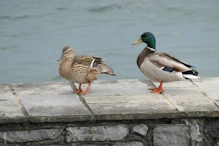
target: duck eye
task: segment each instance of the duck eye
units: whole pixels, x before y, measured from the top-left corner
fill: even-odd
[[[67,50],[63,53],[66,54],[68,53],[68,50]]]

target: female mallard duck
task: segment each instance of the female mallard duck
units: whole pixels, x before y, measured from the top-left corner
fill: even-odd
[[[59,72],[60,76],[61,76],[67,80],[72,82],[79,83],[79,87],[77,91],[75,91],[76,94],[79,93],[83,95],[87,94],[89,92],[92,81],[96,80],[97,78],[97,74],[104,74],[115,75],[110,67],[103,63],[103,58],[94,57],[88,56],[76,56],[76,55],[72,47],[68,46],[65,46],[62,51],[62,55],[60,59]],[[81,86],[81,84],[85,84],[88,83],[88,87],[87,87],[86,91],[83,92]]]
[[[180,81],[188,79],[200,78],[198,76],[197,78],[198,72],[195,70],[191,68],[194,67],[184,62],[177,59],[176,58],[165,53],[156,53],[156,42],[155,38],[153,34],[149,32],[146,32],[141,35],[140,39],[139,39],[132,44],[133,45],[134,45],[145,42],[147,45],[142,51],[139,55],[137,59],[137,64],[142,73],[150,79],[154,81],[156,81],[160,82],[159,88],[155,88],[151,89],[153,93],[160,93],[163,91],[162,84],[164,82]]]

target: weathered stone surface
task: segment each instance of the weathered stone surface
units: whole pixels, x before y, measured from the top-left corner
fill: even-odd
[[[88,111],[77,97],[69,95],[40,95],[42,96],[36,95],[29,95],[25,96],[20,96],[20,98],[23,104],[29,115],[32,122],[47,122],[72,121],[80,121],[89,120],[90,118],[90,114]]]
[[[43,129],[39,130],[23,131],[14,131],[0,132],[0,142],[4,142],[5,141],[13,143],[20,142],[27,142],[34,141],[47,140],[51,140],[56,138],[61,135],[61,134],[63,131],[63,129]]]
[[[112,96],[94,96],[88,95],[85,99],[88,104],[96,116],[96,119],[101,120],[112,120],[133,119],[153,119],[167,117],[165,118],[170,118],[176,116],[176,110],[166,102],[162,96],[163,95],[148,93],[150,94],[140,95],[134,95]]]
[[[125,79],[125,80],[107,81],[96,81],[92,84],[91,89],[91,90],[88,95],[85,95],[85,97],[92,96],[115,96],[128,95],[132,95],[147,94],[151,92],[151,91],[148,90],[148,85],[143,83],[136,79]],[[84,86],[86,86],[85,84]]]
[[[184,81],[180,81],[168,82],[163,83],[164,94],[165,93],[168,91],[172,91],[173,92],[175,91],[176,93],[181,90],[186,90],[186,88],[190,88],[196,90],[194,89],[199,90],[188,80]],[[157,87],[159,86],[159,82],[153,82]]]
[[[60,83],[45,82],[41,83],[19,83],[13,84],[13,86],[18,94],[21,96],[26,95],[67,95],[71,95],[75,97],[77,97],[78,96],[73,93],[72,94],[72,89],[68,83]]]
[[[81,102],[76,94],[72,93],[72,90],[69,84],[57,83],[44,83],[40,84],[15,84],[14,87],[20,99],[28,113],[32,122],[49,122],[70,121],[78,121],[89,120],[91,116],[89,112],[84,106],[82,102]]]
[[[0,84],[0,95],[7,94],[7,93],[11,93],[12,95],[12,92],[10,90],[8,85],[4,84]]]
[[[41,145],[37,144],[38,145],[33,144],[33,146],[73,146],[75,145],[63,144],[47,144],[43,145],[39,144]],[[83,146],[83,145],[82,144],[82,146]]]
[[[214,101],[218,107],[219,107],[219,101]]]
[[[24,122],[25,120],[25,118],[14,96],[10,90],[8,86],[9,85],[0,85],[0,123],[15,123]]]
[[[107,144],[83,144],[79,143],[81,144],[72,144],[69,146],[110,146]]]
[[[207,96],[214,100],[219,100],[219,89],[218,91],[219,83],[219,77],[216,77],[212,78],[201,78],[197,80],[192,81],[205,93],[206,93]]]
[[[112,141],[119,140],[123,139],[128,133],[128,129],[126,125],[116,125],[114,126],[100,126],[82,127],[69,127],[65,130],[67,130],[66,138],[67,142],[82,141],[101,141],[108,140]]]
[[[147,125],[143,124],[141,124],[133,126],[132,130],[135,132],[144,136],[146,136],[148,129]]]
[[[205,134],[209,134],[212,138],[217,138],[219,141],[219,121],[214,121],[216,122],[210,122],[205,124],[205,129],[204,130]]]
[[[123,142],[119,143],[117,143],[113,146],[144,146],[143,143],[139,142]]]
[[[190,146],[189,128],[186,126],[182,124],[177,124],[175,125],[160,125],[155,128],[154,129],[154,133],[153,140],[154,146]]]
[[[192,142],[191,141],[191,146],[204,146],[203,142],[203,138],[201,132],[200,134],[200,129],[198,124],[191,124],[190,127],[190,135]]]
[[[164,94],[162,95],[152,94],[148,88],[149,86],[147,81],[140,81],[136,79],[128,79],[130,80],[106,81],[98,81],[93,83],[91,92],[87,95],[83,96],[92,110],[92,111],[80,101],[78,95],[72,93],[72,89],[68,83],[37,83],[31,84],[27,83],[21,84],[15,84],[13,85],[18,96],[13,96],[10,91],[7,85],[1,85],[0,94],[0,123],[7,122],[11,119],[11,122],[17,122],[23,118],[25,120],[30,116],[31,122],[60,122],[85,121],[91,119],[91,114],[93,111],[96,116],[92,116],[93,119],[98,120],[118,120],[141,119],[181,118],[182,117],[219,117],[219,108],[215,104],[215,103],[219,105],[219,101],[214,101],[202,94],[198,88],[189,81],[176,82],[168,83],[164,83]],[[19,98],[24,106],[21,113],[20,106],[22,104],[18,104],[16,100]],[[200,80],[202,84],[206,81],[210,82],[207,80]],[[27,118],[24,118],[23,113],[24,113]],[[210,80],[213,81],[214,77]]]
[[[111,145],[107,144],[73,144],[70,146],[144,146],[143,143],[139,142],[114,142],[116,143],[111,143]]]
[[[214,102],[219,108],[219,101],[214,101]]]
[[[164,94],[172,103],[179,111],[184,112],[188,115],[186,116],[200,116],[198,117],[205,116],[219,116],[219,109],[213,104],[209,98],[205,96],[199,91],[197,87],[196,87],[189,81],[182,81],[178,82],[174,82],[166,83],[164,85]]]

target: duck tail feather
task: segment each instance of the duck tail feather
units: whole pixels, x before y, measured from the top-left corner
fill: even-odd
[[[98,64],[98,66],[94,67],[92,68],[94,68],[101,74],[106,74],[110,75],[115,76],[114,72],[112,68],[105,64]]]
[[[198,75],[198,71],[197,71],[194,69],[188,71],[182,72],[183,77],[185,77],[187,79],[194,79],[201,78],[196,75]]]

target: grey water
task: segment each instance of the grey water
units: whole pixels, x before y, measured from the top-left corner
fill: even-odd
[[[98,56],[106,59],[106,64],[110,65],[116,73],[116,77],[101,75],[99,80],[109,80],[133,78],[142,79],[146,79],[139,70],[136,64],[136,59],[138,55],[145,46],[145,44],[141,44],[134,46],[130,45],[138,39],[143,32],[151,32],[155,35],[157,43],[157,52],[165,52],[196,67],[201,77],[214,77],[219,76],[219,0],[195,0],[191,1],[179,0],[119,0],[82,0],[78,1],[66,0],[2,0],[0,3],[0,83],[35,82],[66,82],[58,74],[58,64],[57,59],[60,57],[62,48],[67,45],[73,46],[77,54]]]

